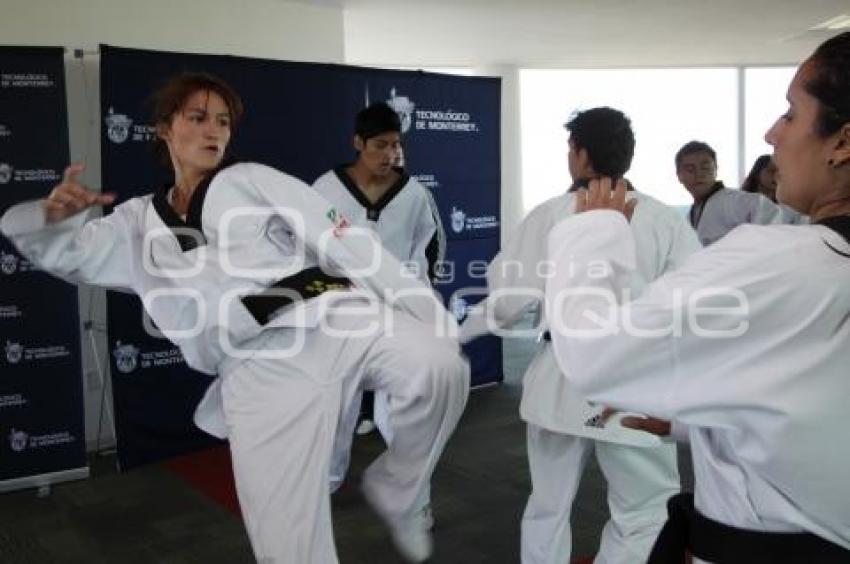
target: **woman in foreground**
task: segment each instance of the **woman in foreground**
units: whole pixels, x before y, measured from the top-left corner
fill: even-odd
[[[766,134],[778,170],[778,200],[811,217],[811,225],[741,226],[710,248],[697,253],[679,269],[654,282],[641,297],[633,300],[621,294],[636,263],[627,222],[634,204],[627,204],[623,185],[597,181],[579,202],[583,212],[561,222],[549,235],[549,253],[560,269],[547,286],[546,300],[557,359],[566,376],[592,401],[681,423],[688,429],[694,463],[695,494],[671,498],[669,521],[659,537],[649,563],[681,563],[686,549],[700,562],[731,563],[850,562],[850,443],[847,439],[850,353],[850,32],[826,41],[800,66],[788,90],[789,109]]]
[[[236,487],[247,531],[259,563],[337,563],[331,524],[328,482],[329,460],[340,411],[363,386],[386,391],[394,398],[390,415],[396,435],[393,443],[365,472],[363,486],[365,497],[387,525],[397,547],[410,562],[424,561],[432,552],[431,537],[416,502],[427,490],[433,468],[464,407],[468,389],[468,367],[455,341],[441,336],[436,326],[451,322],[427,285],[402,275],[403,267],[366,233],[357,231],[326,201],[299,180],[260,164],[226,162],[225,154],[242,105],[229,85],[207,74],[183,74],[172,79],[157,93],[154,119],[160,152],[174,172],[174,185],[118,205],[111,214],[88,222],[83,210],[113,202],[113,196],[93,194],[75,180],[82,167],[69,166],[62,181],[46,199],[13,206],[0,221],[3,233],[39,267],[71,281],[129,290],[139,295],[156,326],[180,348],[189,366],[216,377],[196,411],[195,422],[208,433],[229,438]],[[404,297],[392,299],[391,291],[404,291]]]

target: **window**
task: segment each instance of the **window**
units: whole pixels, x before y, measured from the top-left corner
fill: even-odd
[[[781,115],[787,110],[786,92],[795,71],[795,67],[774,67],[772,68],[749,68],[745,70],[744,84],[745,92],[744,116],[745,126],[745,161],[743,171],[745,176],[758,156],[772,153],[772,149],[763,139],[765,133],[777,119]]]
[[[678,206],[691,204],[690,196],[679,183],[675,174],[674,155],[681,145],[693,139],[705,141],[718,151],[718,177],[729,185],[738,186],[739,154],[738,131],[738,74],[735,68],[706,68],[700,69],[559,70],[520,70],[523,203],[526,212],[543,201],[564,191],[570,183],[566,160],[568,135],[562,127],[573,111],[605,105],[621,110],[630,117],[636,138],[635,156],[628,177],[638,189],[668,204]]]

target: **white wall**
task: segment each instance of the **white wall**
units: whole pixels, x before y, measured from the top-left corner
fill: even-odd
[[[117,46],[203,53],[244,55],[254,57],[323,62],[342,62],[344,55],[343,21],[341,9],[275,0],[206,0],[202,2],[188,0],[0,0],[0,41],[7,45],[51,45],[94,50],[100,42]]]
[[[85,163],[86,169],[82,179],[91,189],[100,189],[100,130],[99,83],[97,47],[101,43],[117,46],[181,52],[240,55],[273,59],[339,63],[344,61],[343,19],[341,9],[274,0],[251,0],[247,2],[207,0],[203,3],[190,0],[0,0],[0,40],[4,45],[63,46],[67,48],[66,65],[71,161]],[[81,328],[87,446],[90,450],[115,444],[109,392],[105,396],[102,382],[109,382],[109,346],[105,332],[105,292],[84,286],[79,292],[81,325],[93,321],[93,333]],[[73,49],[83,49],[83,58],[73,57]]]
[[[496,76],[501,78],[501,150],[500,154],[501,166],[501,239],[504,243],[523,218],[523,204],[520,136],[520,92],[518,67],[511,65],[495,65],[474,68],[476,74],[482,76]]]
[[[676,69],[522,70],[520,76],[522,137],[523,193],[526,212],[548,199],[562,193],[571,184],[567,167],[568,135],[563,126],[574,112],[600,106],[609,106],[622,111],[630,118],[636,139],[634,158],[627,176],[639,190],[669,205],[688,206],[693,200],[676,178],[673,156],[683,144],[694,139],[704,141],[716,149],[718,158],[718,178],[730,186],[739,186],[738,145],[738,71],[733,68],[683,68]],[[771,95],[781,100],[785,92],[779,89]]]
[[[352,60],[388,65],[457,66],[508,64],[526,68],[633,68],[761,65],[786,64],[803,60],[819,43],[835,31],[810,32],[811,27],[848,11],[848,0],[714,0],[710,2],[694,0],[587,1],[567,0],[345,0],[346,55]]]

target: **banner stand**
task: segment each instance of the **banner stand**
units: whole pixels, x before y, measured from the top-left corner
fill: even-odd
[[[90,475],[90,468],[88,466],[79,468],[24,477],[0,481],[0,493],[5,493],[17,490],[32,488],[45,488],[57,483],[88,478]]]
[[[47,492],[51,483],[89,477],[86,451],[78,291],[76,287],[46,274],[19,254],[8,240],[0,236],[0,406],[0,493],[33,486]],[[64,51],[63,47],[0,46],[0,199],[0,213],[16,203],[41,197],[62,180],[62,172],[69,161],[68,121]]]
[[[101,391],[100,398],[97,430],[95,452],[99,453],[101,449],[100,444],[102,433],[102,429],[104,414],[107,414],[112,438],[116,436],[115,422],[113,410],[110,401],[107,401],[107,394],[111,392],[110,382],[105,373],[102,366],[100,352],[97,345],[94,333],[95,332],[94,323],[90,320],[84,324],[84,329],[88,337],[89,342]]]

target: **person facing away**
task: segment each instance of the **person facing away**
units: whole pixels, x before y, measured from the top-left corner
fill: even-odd
[[[680,490],[675,445],[652,440],[642,446],[612,442],[613,434],[591,427],[579,434],[573,421],[585,407],[581,393],[570,385],[557,365],[550,342],[544,340],[524,376],[520,415],[527,423],[527,445],[532,488],[521,522],[521,554],[523,564],[564,564],[570,561],[572,542],[570,516],[578,486],[589,456],[594,452],[607,481],[610,518],[603,531],[596,562],[631,564],[643,563],[665,520],[667,500]],[[621,177],[629,170],[636,144],[630,121],[621,111],[602,106],[577,113],[564,125],[569,132],[567,160],[573,186],[567,193],[554,197],[531,211],[488,267],[487,277],[489,297],[472,309],[461,328],[461,342],[510,326],[529,309],[541,302],[547,278],[545,241],[553,225],[574,213],[576,197],[587,182],[602,175]],[[683,263],[700,246],[692,229],[676,211],[646,195],[634,190],[631,195],[640,202],[639,214],[631,226],[636,239],[640,266],[634,289]],[[609,421],[605,426],[620,426],[617,421]]]
[[[395,442],[365,470],[363,485],[364,496],[387,525],[396,547],[411,563],[426,560],[432,552],[431,534],[422,522],[419,503],[438,458],[462,412],[468,391],[469,369],[456,344],[433,329],[452,319],[427,286],[404,274],[401,263],[382,248],[372,233],[358,231],[328,202],[298,179],[257,163],[232,163],[224,158],[243,106],[237,94],[224,81],[205,74],[187,73],[172,78],[155,94],[156,147],[174,174],[174,182],[151,194],[126,200],[105,217],[87,220],[86,209],[113,201],[111,196],[92,194],[75,179],[82,167],[73,164],[46,199],[15,205],[0,218],[1,231],[38,267],[70,281],[136,292],[159,329],[180,348],[189,366],[215,377],[194,415],[198,427],[229,442],[236,488],[245,525],[256,559],[261,562],[335,564],[338,560],[333,540],[327,474],[343,399],[365,386],[392,392]]]
[[[676,173],[680,182],[693,198],[694,202],[689,212],[689,219],[703,245],[709,245],[717,241],[737,226],[744,224],[756,224],[797,223],[806,221],[800,214],[786,207],[775,204],[763,195],[727,188],[717,178],[717,158],[714,149],[703,141],[691,141],[680,147],[675,156]]]
[[[654,281],[637,299],[599,300],[592,297],[620,293],[636,263],[624,185],[606,180],[596,182],[578,203],[577,213],[558,224],[550,233],[548,256],[557,264],[546,290],[555,355],[567,378],[591,400],[681,423],[688,431],[695,476],[695,493],[670,500],[668,520],[650,556],[649,564],[680,564],[688,551],[696,562],[778,564],[809,562],[836,564],[850,562],[850,443],[846,438],[850,415],[846,405],[850,392],[850,196],[850,33],[844,32],[824,42],[798,68],[787,91],[788,109],[764,135],[777,168],[777,200],[812,218],[809,225],[745,225],[694,255],[682,266]],[[599,320],[613,320],[601,332]]]

